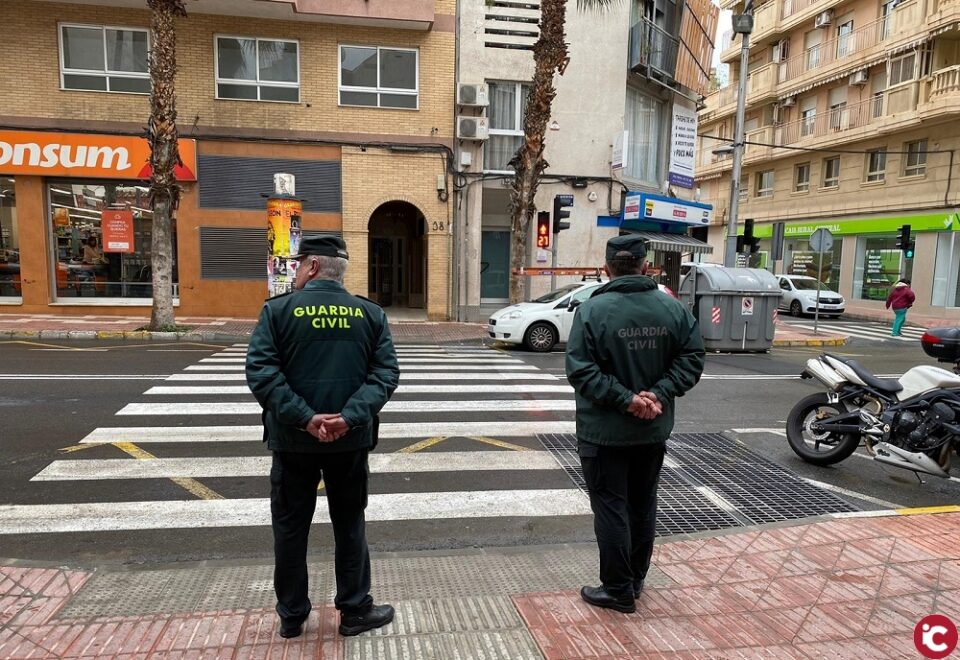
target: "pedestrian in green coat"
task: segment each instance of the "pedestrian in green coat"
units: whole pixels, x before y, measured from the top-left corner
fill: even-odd
[[[368,454],[376,441],[377,416],[398,385],[400,369],[385,314],[376,304],[347,292],[343,285],[348,256],[345,244],[338,236],[309,237],[302,240],[293,292],[266,301],[248,347],[246,371],[248,385],[263,408],[264,438],[274,457],[271,472],[271,508],[275,558],[274,580],[282,637],[297,637],[310,611],[306,557],[308,537],[322,479],[335,539],[335,567],[337,590],[334,604],[340,612],[340,634],[352,635],[388,624],[395,613],[389,605],[375,606],[369,592],[371,580],[364,514],[367,502]]]
[[[595,529],[600,555],[600,587],[583,587],[580,595],[589,604],[625,612],[635,612],[635,598],[639,597],[651,560],[655,533],[657,489],[667,441],[674,424],[674,400],[696,385],[704,368],[705,351],[697,322],[683,304],[658,290],[657,284],[645,275],[646,242],[635,234],[611,238],[606,249],[606,272],[613,280],[599,288],[577,309],[567,346],[566,374],[576,393],[576,423],[579,453],[595,519]]]

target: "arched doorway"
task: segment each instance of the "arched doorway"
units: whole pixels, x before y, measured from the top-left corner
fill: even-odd
[[[426,244],[424,238],[427,223],[424,216],[416,206],[404,201],[392,201],[379,206],[372,214],[369,223],[368,297],[386,308],[412,308],[421,309],[425,307],[426,257]]]

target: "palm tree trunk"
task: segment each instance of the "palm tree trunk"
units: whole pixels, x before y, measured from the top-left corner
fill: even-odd
[[[535,198],[541,175],[548,165],[543,156],[547,126],[551,113],[552,102],[556,94],[553,83],[555,71],[563,72],[568,59],[564,30],[566,7],[566,0],[542,0],[541,7],[540,36],[533,48],[535,72],[524,118],[524,143],[511,162],[515,170],[510,206],[512,231],[511,250],[510,299],[513,303],[521,302],[523,295],[523,281],[516,271],[524,266],[526,261],[528,236],[536,209]]]
[[[151,112],[146,136],[152,149],[150,159],[152,171],[150,186],[151,206],[153,213],[151,253],[153,304],[149,328],[154,331],[175,327],[172,274],[174,247],[172,241],[172,215],[179,205],[181,189],[175,178],[174,167],[180,163],[176,117],[175,78],[176,74],[176,18],[187,16],[183,0],[146,0],[152,13],[151,28]]]

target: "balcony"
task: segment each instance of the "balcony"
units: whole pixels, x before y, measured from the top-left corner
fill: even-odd
[[[780,125],[776,130],[776,143],[780,145],[798,145],[808,147],[833,145],[863,138],[866,134],[879,132],[885,126],[888,114],[886,109],[885,98],[881,95],[853,105],[847,105],[807,118],[803,118]]]
[[[331,23],[361,26],[418,30],[431,30],[435,19],[435,0],[228,0],[194,0],[186,4],[190,14],[206,14],[236,16],[257,19]],[[134,4],[130,0],[97,0],[96,5],[109,8],[127,8]],[[62,0],[68,4],[90,5],[89,0]]]
[[[880,54],[880,48],[874,53],[875,47],[882,43],[889,33],[889,25],[882,19],[873,22],[859,29],[815,46],[796,56],[792,57],[780,64],[780,82],[787,87],[792,87],[833,74],[845,66],[854,66],[864,61],[870,54]]]
[[[947,27],[959,20],[960,20],[960,0],[931,0],[932,4],[931,11],[927,18],[927,24],[929,29],[936,30]]]
[[[933,72],[928,79],[924,81],[919,94],[918,113],[921,119],[926,120],[948,117],[955,117],[960,111],[960,65],[955,65]]]
[[[748,105],[752,105],[763,102],[765,100],[773,100],[776,96],[777,81],[779,69],[777,64],[773,63],[769,63],[758,68],[751,72],[748,79],[748,88],[747,101]]]
[[[780,20],[786,20],[802,12],[815,4],[817,4],[818,0],[783,0],[780,9]]]
[[[768,126],[745,133],[745,138],[744,163],[768,160],[772,157],[772,146],[762,146],[773,144],[775,136],[773,126]]]
[[[645,19],[633,25],[630,31],[629,48],[629,63],[631,70],[642,73],[650,73],[673,79],[676,74],[677,63],[679,48],[679,40],[649,21]]]

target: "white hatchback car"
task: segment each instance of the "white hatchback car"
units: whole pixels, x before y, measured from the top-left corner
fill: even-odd
[[[489,336],[498,341],[513,344],[522,344],[527,348],[536,352],[549,352],[558,343],[566,343],[577,307],[588,299],[597,288],[606,282],[593,280],[563,286],[531,302],[520,303],[503,308],[492,314],[488,322]],[[661,291],[671,296],[676,297],[670,289],[662,285],[658,285]]]
[[[845,311],[845,300],[840,294],[833,291],[813,277],[797,275],[779,275],[779,282],[782,293],[779,306],[797,317],[807,314],[814,314],[819,290],[820,315],[837,317]]]

